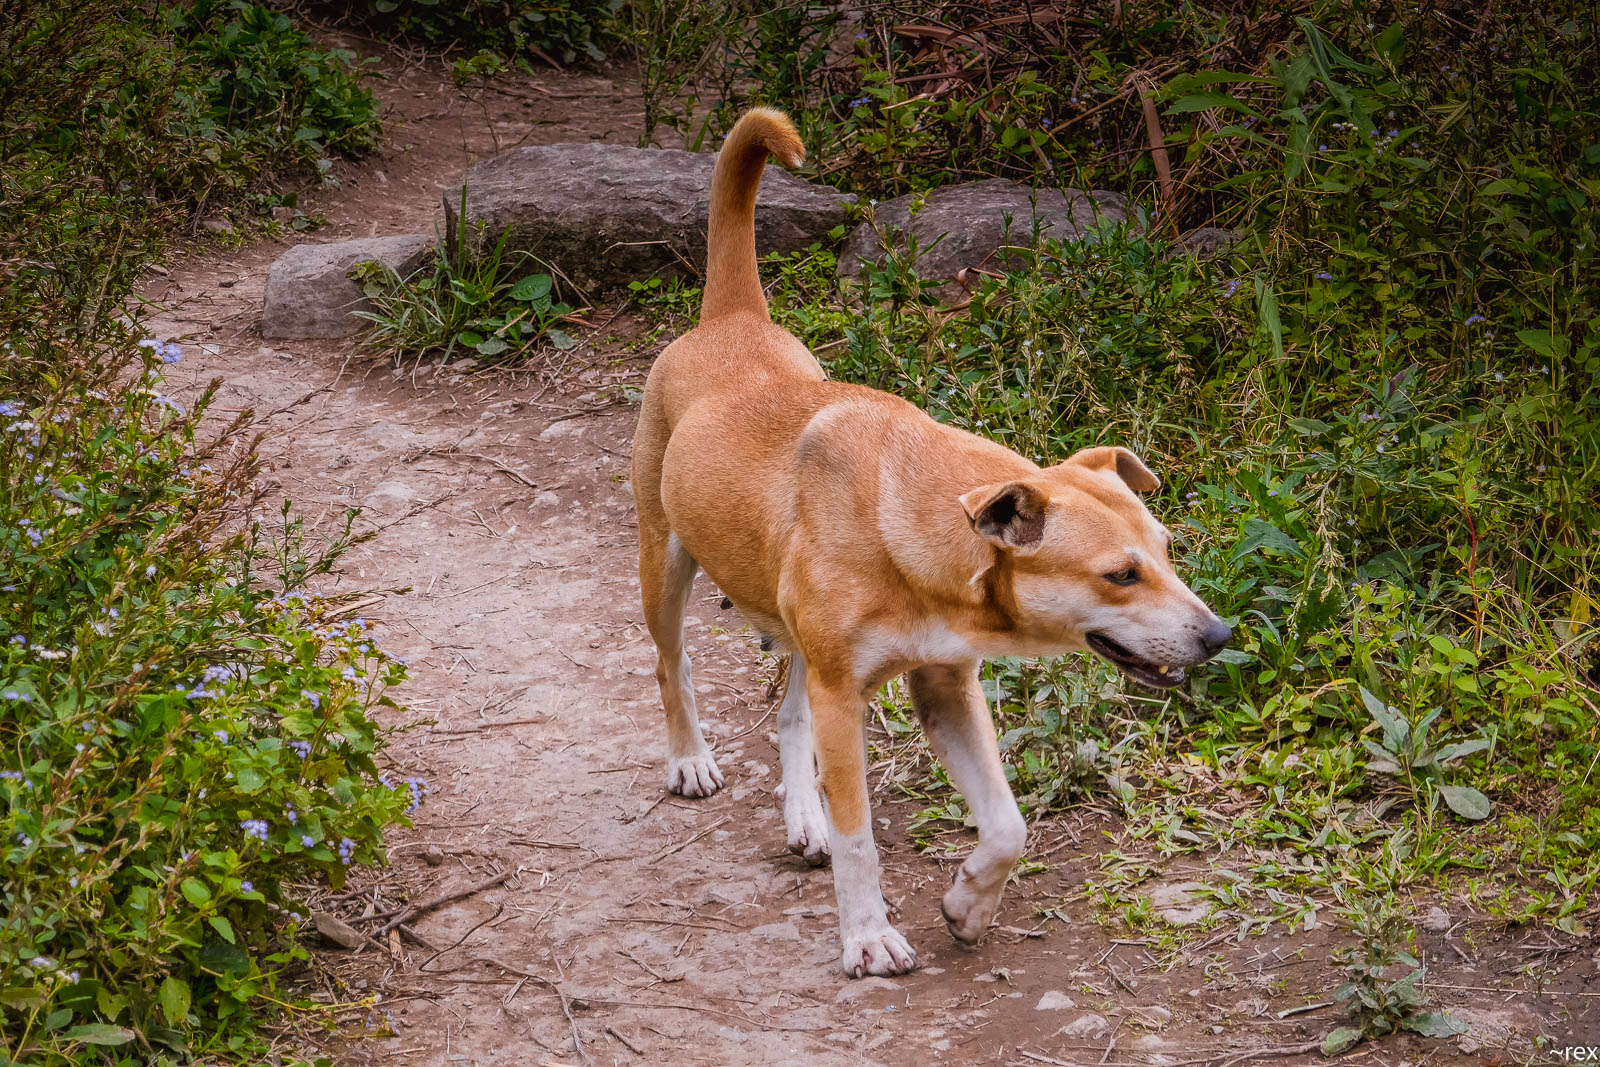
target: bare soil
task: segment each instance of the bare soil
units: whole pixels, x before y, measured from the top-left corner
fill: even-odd
[[[518,143],[637,139],[640,121],[633,87],[605,76],[549,73],[463,94],[440,69],[386,56],[389,148],[301,200],[329,221],[312,234],[182,250],[147,286],[154,332],[187,342],[179,377],[193,390],[219,376],[218,416],[249,408],[259,413],[271,486],[326,532],[353,506],[379,537],[346,555],[329,588],[382,592],[364,613],[412,668],[389,757],[399,774],[428,778],[432,791],[410,830],[393,834],[389,867],[356,873],[346,893],[320,901],[370,934],[384,923],[359,919],[444,889],[502,881],[427,912],[354,952],[306,935],[318,954],[306,991],[346,1005],[339,1033],[296,1029],[287,1042],[345,1065],[908,1063],[1210,1064],[1318,1062],[1305,1048],[1339,1022],[1329,996],[1340,977],[1328,954],[1348,936],[1332,927],[1240,939],[1233,921],[1175,939],[1119,932],[1082,892],[1121,825],[1094,807],[1036,825],[1030,854],[1049,866],[1012,886],[997,930],[975,951],[952,942],[937,911],[957,857],[918,853],[906,835],[911,807],[881,788],[876,806],[887,893],[925,966],[904,979],[851,981],[840,974],[831,877],[784,850],[770,659],[702,577],[687,622],[703,717],[729,786],[698,803],[665,794],[664,743],[649,640],[640,619],[628,458],[634,413],[621,386],[638,385],[648,364],[647,324],[599,308],[590,318],[606,325],[572,353],[507,370],[380,362],[346,342],[263,343],[256,328],[266,269],[290,242],[430,231],[441,222],[440,191],[472,163]],[[1600,963],[1593,945],[1460,917],[1423,940],[1437,1004],[1475,1023],[1467,1039],[1445,1042],[1402,1037],[1364,1044],[1345,1060],[1381,1064],[1549,1062],[1532,1044],[1600,1044]],[[1206,864],[1161,871],[1159,885],[1206,878]]]

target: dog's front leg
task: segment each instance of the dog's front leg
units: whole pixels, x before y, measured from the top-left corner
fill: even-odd
[[[950,933],[963,943],[975,943],[984,936],[997,910],[1009,875],[1026,844],[1027,830],[1005,776],[999,756],[992,718],[980,684],[977,664],[958,666],[925,666],[908,673],[913,704],[934,751],[969,804],[978,826],[980,842],[961,866],[941,905]]]
[[[889,922],[881,891],[879,862],[871,826],[866,772],[865,703],[853,681],[831,686],[813,666],[808,686],[824,792],[827,800],[835,886],[843,948],[842,967],[849,976],[904,974],[916,967],[916,954],[903,936]]]

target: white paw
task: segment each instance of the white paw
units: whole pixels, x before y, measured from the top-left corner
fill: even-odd
[[[951,936],[966,944],[975,944],[985,936],[1002,897],[1000,889],[985,894],[963,868],[959,869],[951,886],[942,899],[941,910]]]
[[[847,976],[857,979],[868,975],[887,976],[907,973],[917,966],[916,954],[904,937],[891,926],[885,925],[877,930],[863,935],[845,936],[842,966]]]
[[[724,783],[724,778],[709,751],[703,751],[692,756],[684,757],[668,757],[668,792],[692,798],[708,797],[718,791]]]
[[[787,847],[792,853],[802,856],[811,866],[821,866],[827,863],[831,854],[826,818],[823,812],[819,795],[815,792],[788,791],[781,784],[775,791],[778,800],[782,803],[787,837]]]

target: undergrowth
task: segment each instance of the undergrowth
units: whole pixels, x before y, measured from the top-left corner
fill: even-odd
[[[276,183],[326,175],[332,155],[359,155],[376,143],[376,108],[353,56],[319,46],[284,15],[250,3],[138,6],[17,0],[0,17],[0,840],[0,1061],[34,1064],[167,1064],[260,1059],[259,1020],[282,1011],[326,1012],[297,995],[290,979],[307,955],[296,938],[305,914],[286,886],[322,876],[338,884],[351,864],[382,861],[382,830],[420,800],[424,784],[380,781],[374,759],[383,742],[371,714],[406,671],[378,647],[370,625],[302,589],[353,542],[348,528],[315,550],[288,511],[271,531],[251,520],[256,464],[247,418],[209,419],[210,391],[182,400],[168,394],[162,372],[182,356],[181,345],[141,336],[130,290],[178,225],[226,211],[248,216],[286,198]]]
[[[379,782],[373,758],[380,741],[370,713],[406,671],[380,649],[370,625],[299,588],[350,542],[346,537],[322,554],[295,553],[288,516],[276,539],[258,525],[234,532],[253,497],[254,460],[242,420],[197,440],[210,393],[188,410],[162,391],[161,370],[178,346],[151,342],[128,373],[103,350],[82,363],[51,357],[55,373],[25,393],[15,375],[0,379],[0,638],[0,844],[6,863],[0,924],[0,1040],[12,1059],[34,1063],[76,1062],[90,1047],[127,1049],[140,1062],[228,1051],[252,1013],[283,996],[280,974],[305,954],[292,937],[304,915],[282,884],[318,871],[340,885],[347,866],[380,858],[381,830],[414,801],[412,788]]]

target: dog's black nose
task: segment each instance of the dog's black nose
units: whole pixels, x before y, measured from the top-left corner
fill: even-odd
[[[1208,656],[1213,656],[1229,643],[1233,635],[1232,629],[1219,619],[1215,618],[1201,630],[1200,641]]]

